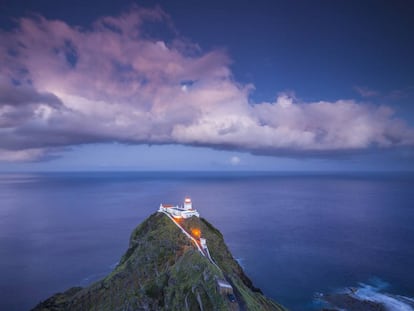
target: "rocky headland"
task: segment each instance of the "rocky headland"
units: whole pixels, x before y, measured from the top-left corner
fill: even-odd
[[[256,288],[233,257],[226,245],[221,233],[203,218],[194,217],[180,220],[180,225],[189,232],[196,230],[197,234],[201,234],[207,241],[210,254],[217,266],[200,253],[193,241],[187,237],[166,214],[156,213],[149,217],[132,232],[128,249],[122,257],[116,268],[105,278],[85,288],[75,287],[54,295],[48,299],[38,304],[33,310],[38,311],[55,310],[192,310],[286,310],[282,306],[263,295],[260,289]],[[222,291],[218,285],[220,279],[231,285],[231,291]]]

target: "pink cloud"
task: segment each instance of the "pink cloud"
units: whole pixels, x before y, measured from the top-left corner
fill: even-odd
[[[231,60],[224,50],[200,51],[198,46],[179,37],[169,17],[160,8],[150,9],[134,8],[118,17],[102,17],[87,29],[69,25],[62,21],[48,20],[40,16],[22,18],[14,31],[0,33],[0,126],[0,160],[25,160],[43,156],[51,148],[88,143],[114,141],[129,143],[171,143],[209,146],[213,148],[233,148],[257,153],[276,154],[307,154],[336,152],[342,150],[361,150],[373,147],[414,146],[414,131],[401,120],[395,118],[390,108],[365,105],[352,100],[304,103],[282,93],[275,102],[251,103],[249,96],[254,86],[240,84],[234,81],[229,65]],[[144,27],[147,22],[162,23],[171,33],[174,39],[167,41],[148,37]],[[11,94],[20,98],[17,102]]]
[[[380,95],[380,92],[377,91],[366,87],[356,86],[354,88],[355,90],[360,96],[368,98],[371,97],[376,97]]]

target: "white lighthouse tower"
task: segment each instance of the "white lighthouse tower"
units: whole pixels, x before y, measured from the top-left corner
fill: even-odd
[[[191,210],[192,208],[192,203],[190,198],[188,197],[186,197],[184,201],[184,210]]]

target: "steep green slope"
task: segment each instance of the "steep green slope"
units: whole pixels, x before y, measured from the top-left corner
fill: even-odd
[[[194,217],[190,219],[183,221],[182,225],[189,229],[194,228],[201,229],[202,235],[206,238],[211,255],[219,266],[221,271],[206,258],[201,255],[192,243],[168,217],[163,214],[157,213],[152,215],[135,229],[131,235],[129,248],[121,259],[119,264],[110,275],[86,288],[73,288],[63,293],[57,294],[36,306],[33,310],[192,310],[284,310],[282,307],[263,296],[259,290],[253,287],[251,282],[234,259],[225,244],[221,233],[205,220]],[[231,302],[226,296],[219,293],[216,287],[216,281],[225,277],[233,286],[237,302]]]

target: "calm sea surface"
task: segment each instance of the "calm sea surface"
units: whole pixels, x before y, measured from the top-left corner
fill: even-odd
[[[161,202],[177,204],[182,202],[185,195],[190,195],[195,206],[204,217],[221,230],[229,247],[256,285],[267,295],[293,310],[312,310],[315,306],[314,297],[316,292],[329,292],[342,288],[378,280],[387,285],[386,292],[414,297],[414,175],[299,175],[285,174],[275,175],[251,173],[64,173],[42,174],[0,174],[0,310],[27,310],[52,294],[73,286],[86,285],[106,275],[115,265],[127,247],[131,230],[156,210]]]

